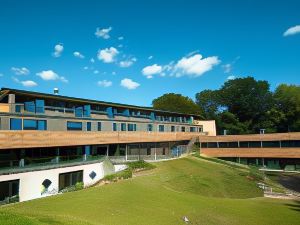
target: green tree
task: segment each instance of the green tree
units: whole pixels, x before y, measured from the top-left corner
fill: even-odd
[[[199,93],[196,94],[196,104],[200,107],[204,114],[203,115],[205,119],[216,119],[219,109],[220,105],[219,100],[219,96],[218,91],[206,90],[204,90]]]
[[[280,117],[280,121],[278,121],[277,128],[279,132],[296,131],[300,131],[300,86],[298,85],[294,85],[280,84],[276,89],[274,93],[274,97],[276,110],[282,114],[284,115]]]
[[[203,115],[203,113],[200,108],[193,100],[188,97],[182,96],[181,94],[169,93],[161,96],[157,98],[152,101],[153,108],[161,110],[171,111],[175,112],[191,114]]]

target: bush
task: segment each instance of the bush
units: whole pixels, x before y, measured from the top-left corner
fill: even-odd
[[[156,166],[153,166],[155,165],[149,163],[142,160],[141,160],[139,161],[138,161],[127,163],[128,167],[129,168],[133,170],[133,171],[138,170],[148,170],[156,168]]]
[[[83,182],[77,182],[76,184],[65,188],[60,191],[62,193],[70,192],[75,191],[76,191],[80,190],[84,188],[84,186]]]
[[[116,172],[118,173],[108,175],[103,178],[103,180],[108,181],[117,181],[123,179],[128,179],[132,177],[132,170],[129,168],[126,169],[122,171]]]

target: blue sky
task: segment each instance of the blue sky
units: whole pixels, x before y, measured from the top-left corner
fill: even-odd
[[[0,5],[0,86],[51,93],[54,87],[58,87],[63,95],[140,105],[150,106],[153,99],[165,93],[179,93],[194,98],[196,92],[206,89],[217,89],[229,78],[251,76],[269,81],[273,90],[279,83],[300,84],[300,1],[295,0],[275,1],[220,1],[196,1],[186,0],[160,1],[156,0],[148,1],[93,1],[89,0],[75,1],[29,1],[1,0]]]

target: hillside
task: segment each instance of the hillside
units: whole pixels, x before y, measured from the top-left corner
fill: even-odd
[[[149,171],[141,172],[132,179],[103,186],[94,187],[79,191],[7,206],[0,208],[0,224],[106,224],[139,225],[144,224],[149,225],[160,224],[165,225],[184,224],[182,217],[187,216],[193,224],[277,224],[296,224],[300,221],[299,202],[263,198],[261,190],[256,187],[256,183],[247,177],[247,169],[235,168],[193,157],[164,162],[156,163],[157,168]]]

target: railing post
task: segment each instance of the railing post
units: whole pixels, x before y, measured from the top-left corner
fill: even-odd
[[[128,145],[126,143],[125,154],[125,161],[128,161],[128,155],[127,157],[128,153]]]

